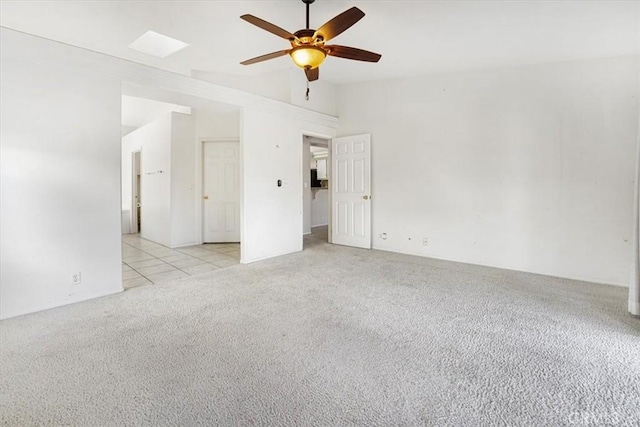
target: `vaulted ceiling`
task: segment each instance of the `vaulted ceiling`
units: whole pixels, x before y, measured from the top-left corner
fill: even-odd
[[[341,83],[471,69],[478,69],[640,53],[640,2],[636,1],[386,1],[361,0],[350,1],[317,0],[311,7],[311,26],[315,28],[355,4],[367,14],[360,22],[335,39],[335,43],[374,51],[384,55],[377,65],[330,57],[321,67],[321,80]],[[301,0],[259,1],[136,1],[4,1],[0,1],[0,25],[28,33],[186,75],[195,70],[241,75],[255,75],[294,67],[289,58],[285,57],[247,67],[239,65],[240,61],[269,52],[288,48],[287,42],[239,19],[242,14],[252,14],[293,32],[304,27],[305,9]],[[128,45],[149,29],[186,42],[189,47],[167,58],[157,58],[129,49]]]

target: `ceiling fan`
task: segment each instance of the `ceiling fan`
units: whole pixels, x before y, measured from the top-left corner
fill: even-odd
[[[241,62],[242,65],[249,65],[289,54],[296,65],[304,69],[308,81],[316,81],[319,77],[319,67],[327,55],[348,59],[369,62],[377,62],[382,58],[380,54],[356,48],[337,45],[325,45],[326,42],[345,31],[366,15],[355,6],[333,18],[316,30],[309,28],[309,6],[316,0],[302,0],[306,5],[306,28],[299,30],[293,34],[277,26],[252,15],[246,14],[241,16],[242,19],[277,36],[287,39],[291,45],[291,49],[278,51],[257,57]]]

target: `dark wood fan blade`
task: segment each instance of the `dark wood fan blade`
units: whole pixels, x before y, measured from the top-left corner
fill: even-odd
[[[369,62],[377,62],[381,59],[381,55],[376,53],[356,48],[336,45],[331,45],[323,47],[327,51],[328,55],[348,59]]]
[[[316,30],[314,37],[321,36],[326,41],[330,40],[345,31],[365,16],[365,13],[356,7],[352,7],[352,8],[335,17]]]
[[[289,53],[289,50],[282,50],[284,51],[280,51],[274,52],[260,56],[241,62],[240,64],[245,65],[249,65],[264,61],[282,56],[283,56]]]
[[[313,81],[318,80],[319,76],[319,68],[314,68],[316,69],[305,69],[305,73],[308,81],[310,82]]]
[[[248,14],[244,14],[240,18],[258,27],[278,36],[288,40],[295,40],[296,36],[285,30],[277,26],[259,18]]]

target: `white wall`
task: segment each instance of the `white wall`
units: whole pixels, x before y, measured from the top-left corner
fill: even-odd
[[[120,81],[72,72],[63,66],[56,67],[20,57],[5,41],[3,36],[0,52],[0,111],[1,188],[0,211],[1,222],[0,277],[0,318],[6,318],[122,291],[121,252],[120,169]],[[81,285],[71,285],[72,275],[81,271]]]
[[[302,250],[303,208],[303,179],[302,156],[303,145],[301,139],[303,134],[319,134],[330,138],[334,136],[335,129],[289,117],[246,108],[243,115],[241,140],[244,208],[242,214],[243,229],[242,244],[242,262],[245,263]],[[277,187],[278,178],[285,184],[281,187]]]
[[[231,140],[239,138],[240,132],[240,111],[221,112],[204,109],[197,109],[194,113],[196,117],[196,135],[197,139],[201,140],[209,138],[213,139],[228,138]]]
[[[198,234],[196,206],[197,206],[196,182],[198,178],[196,169],[194,165],[196,157],[196,120],[194,116],[174,112],[171,116],[172,120],[171,137],[171,198],[170,202],[171,208],[171,247],[176,247],[197,244],[199,241]]]
[[[141,237],[171,247],[171,155],[172,113],[168,112],[153,121],[122,138],[122,202],[123,210],[131,210],[131,152],[141,150]]]
[[[340,135],[372,133],[372,192],[373,240],[375,248],[625,286],[630,273],[634,164],[638,111],[638,57],[622,57],[493,70],[424,76],[407,79],[347,85],[338,88]],[[428,247],[423,246],[422,237],[429,237]],[[387,233],[388,240],[381,240],[380,233]]]
[[[289,71],[276,71],[253,75],[249,75],[243,76],[197,70],[191,72],[192,77],[224,86],[240,90],[283,102],[289,102],[290,98],[290,82]]]
[[[311,227],[323,226],[328,225],[329,215],[329,190],[327,189],[312,189],[311,210]]]
[[[158,100],[122,95],[122,119],[123,131],[128,131],[125,134],[154,121],[156,118],[172,111],[178,112],[186,114],[191,114],[191,108],[181,105],[162,102]]]
[[[174,247],[197,244],[196,186],[197,172],[195,167],[196,159],[196,120],[192,115],[173,112],[167,112],[148,124],[122,138],[122,202],[123,210],[129,210],[135,214],[135,209],[131,210],[132,174],[132,152],[141,150],[141,237],[170,247]]]
[[[307,109],[335,116],[337,115],[336,94],[336,85],[332,83],[322,79],[322,71],[320,71],[320,79],[309,83],[309,100],[306,99],[307,80],[304,72],[300,69],[295,69],[291,71],[290,78],[291,85],[290,94],[290,103],[301,107]]]
[[[262,96],[271,99],[292,104],[306,109],[330,115],[335,116],[337,111],[336,106],[336,85],[321,78],[309,84],[310,88],[309,100],[306,100],[307,79],[303,70],[296,67],[290,67],[289,69],[248,76],[239,76],[227,74],[194,70],[191,75],[195,78]]]

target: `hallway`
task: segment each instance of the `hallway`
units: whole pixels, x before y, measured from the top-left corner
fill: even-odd
[[[328,243],[328,226],[320,226],[311,228],[311,233],[304,235],[303,242],[303,246],[305,250],[310,248]]]

